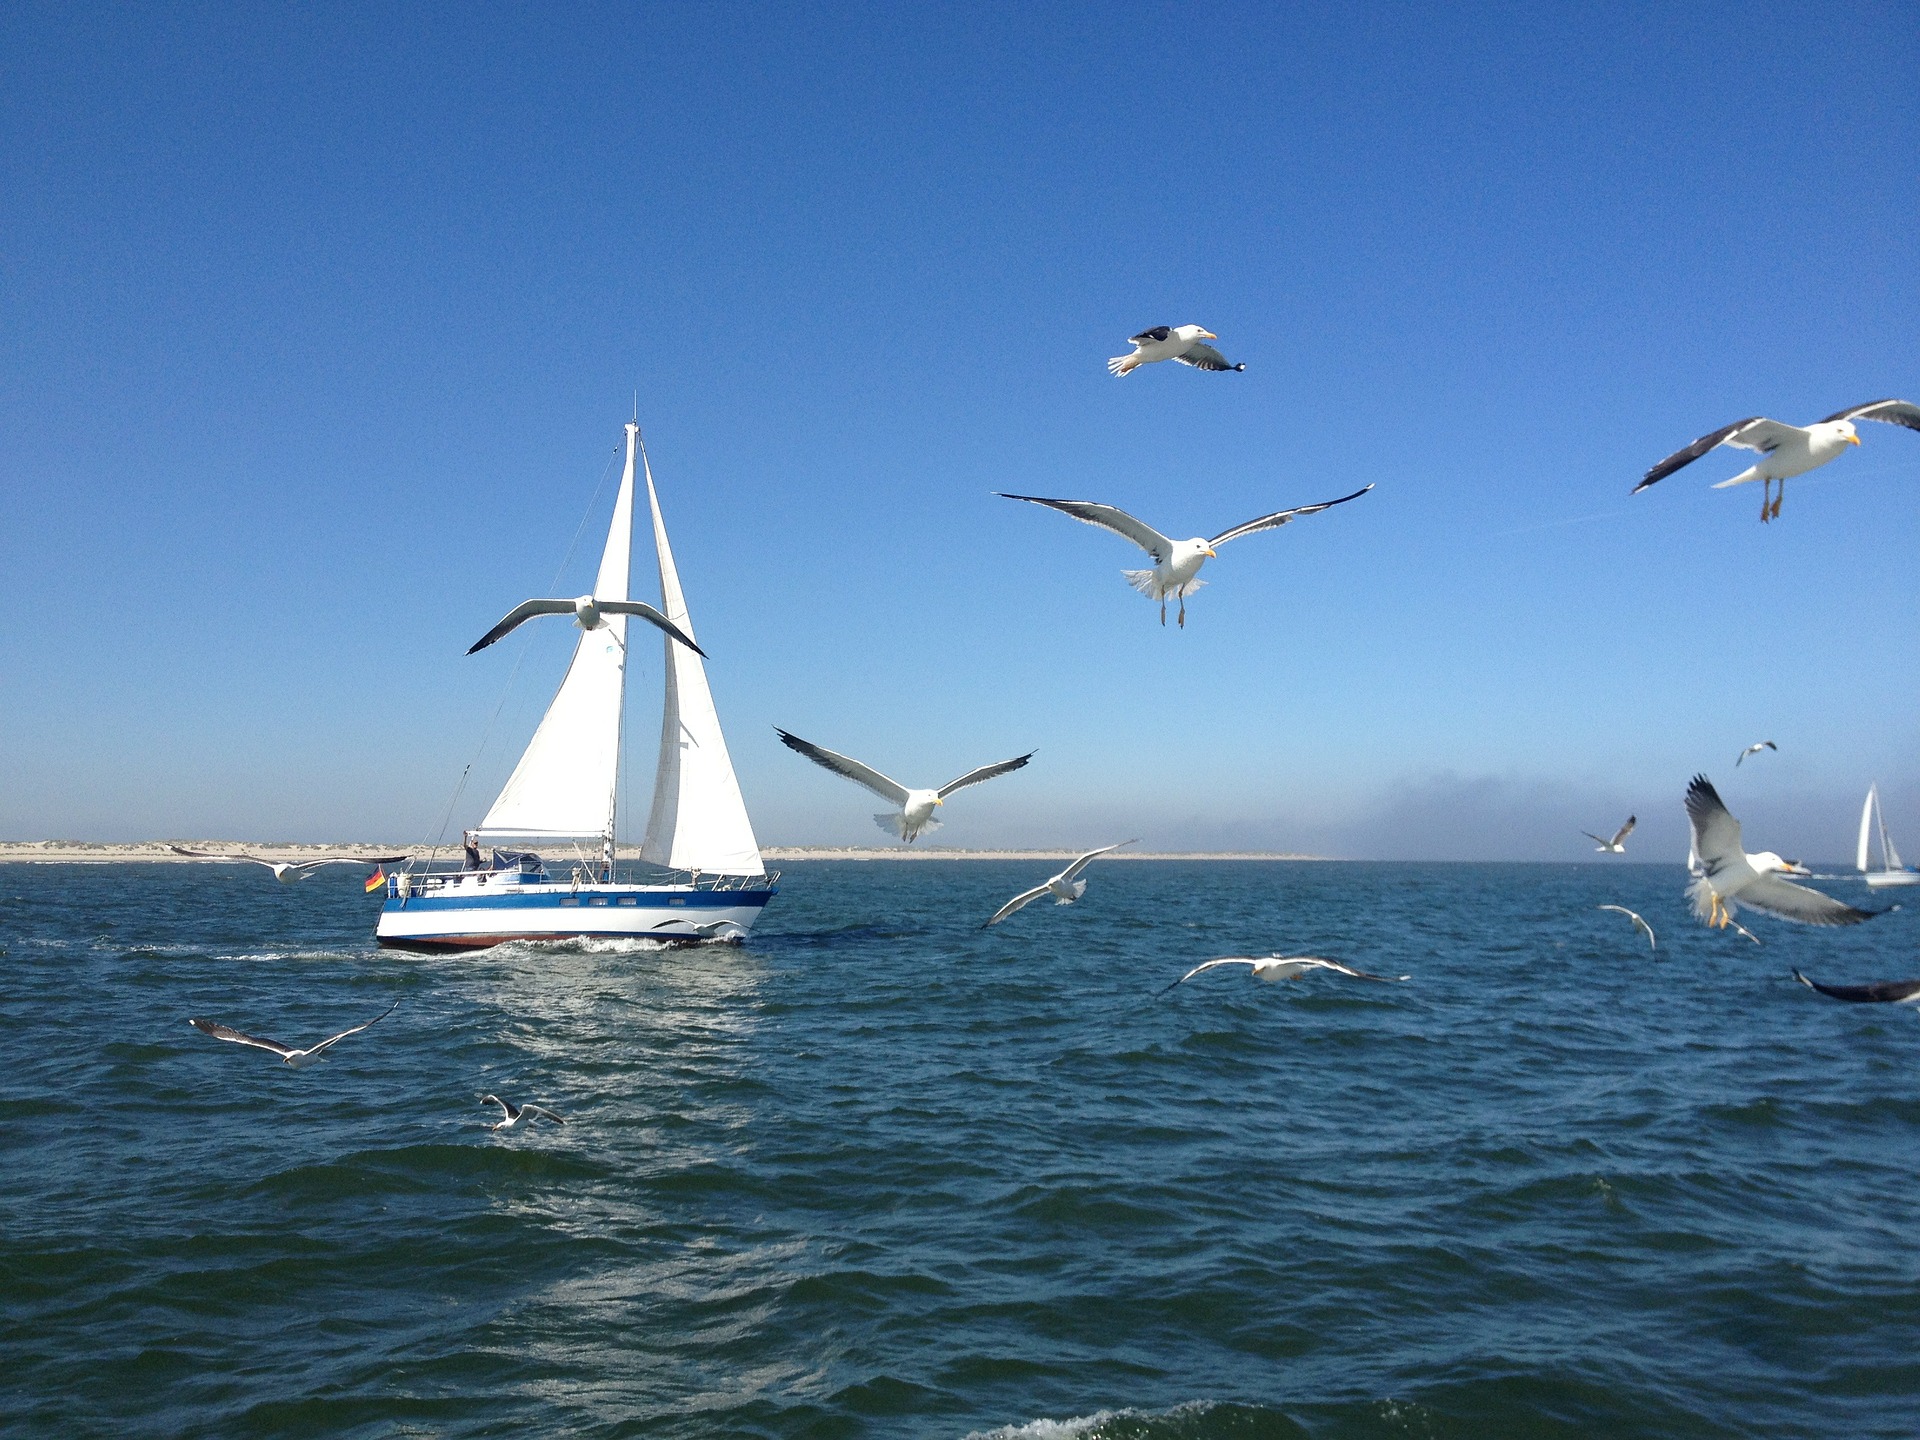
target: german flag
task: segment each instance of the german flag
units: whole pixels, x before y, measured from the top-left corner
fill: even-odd
[[[387,880],[383,868],[379,868],[365,881],[365,893],[371,894],[377,890],[385,887]]]

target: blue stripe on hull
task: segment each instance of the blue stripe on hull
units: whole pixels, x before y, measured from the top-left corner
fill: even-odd
[[[404,900],[391,896],[383,906],[383,912],[418,912],[438,910],[579,910],[586,912],[602,909],[728,909],[765,906],[776,891],[771,889],[754,891],[692,891],[681,894],[630,894],[634,904],[621,903],[630,897],[616,892],[602,898],[584,890],[576,895],[569,892],[438,895],[415,894]]]

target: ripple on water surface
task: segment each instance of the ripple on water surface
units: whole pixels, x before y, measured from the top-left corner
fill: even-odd
[[[1084,1437],[1911,1435],[1920,1396],[1920,1273],[1912,1255],[1920,1029],[1907,1014],[1826,1003],[1786,977],[1789,965],[1848,981],[1913,973],[1911,914],[1832,934],[1769,926],[1762,949],[1689,923],[1678,868],[1111,863],[1076,907],[1030,907],[989,932],[979,922],[1047,865],[799,863],[746,945],[537,944],[457,957],[402,957],[370,947],[372,907],[349,874],[282,888],[197,866],[0,869],[0,1029],[11,1083],[0,1248],[0,1406],[21,1433]],[[1155,993],[1201,958],[1306,948],[1415,977],[1407,985],[1257,984],[1236,971]],[[188,1028],[195,1014],[307,1044],[398,1001],[394,1014],[301,1073]],[[496,1136],[485,1093],[552,1106],[567,1125]],[[1593,906],[1617,901],[1650,917],[1662,938],[1651,956]]]

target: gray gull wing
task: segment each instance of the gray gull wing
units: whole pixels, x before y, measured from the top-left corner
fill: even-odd
[[[783,744],[822,767],[851,780],[896,805],[904,805],[909,797],[909,789],[861,762],[809,742],[776,727],[776,732]]]
[[[935,793],[943,799],[962,788],[992,779],[1023,767],[1029,762],[1035,751],[1011,759],[982,766],[970,771],[940,787]]]
[[[1144,550],[1159,564],[1166,564],[1171,558],[1174,541],[1128,513],[1113,506],[1094,502],[1077,501],[995,492],[1003,497],[1033,503],[1053,508],[1083,522],[1105,528],[1130,540]]]
[[[1357,498],[1374,488],[1370,483],[1361,489],[1338,499],[1293,508],[1270,514],[1234,527],[1211,538],[1208,543],[1215,547],[1232,539],[1254,532],[1279,527],[1298,517],[1318,513]]]
[[[1840,420],[1865,419],[1897,424],[1920,432],[1920,406],[1899,399],[1885,399],[1850,407],[1825,418],[1824,423]]]

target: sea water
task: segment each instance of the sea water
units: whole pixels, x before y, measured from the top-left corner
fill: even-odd
[[[374,900],[349,870],[282,887],[248,866],[0,866],[0,1042],[6,1085],[0,1168],[0,1429],[15,1435],[1173,1436],[1910,1436],[1920,1431],[1920,1020],[1909,1007],[1836,1004],[1792,981],[1790,967],[1842,982],[1920,975],[1912,912],[1830,932],[1748,917],[1764,945],[1690,920],[1679,866],[1095,862],[1082,904],[1035,904],[990,931],[983,918],[1056,865],[962,862],[796,864],[746,945],[547,944],[422,959],[373,948]],[[1279,950],[1326,954],[1407,984],[1320,977],[1268,986],[1231,967],[1154,994],[1204,958]],[[189,1028],[196,1015],[306,1045],[398,1002],[397,1012],[302,1072]],[[567,1126],[495,1136],[486,1092],[558,1110]],[[1648,944],[1603,902],[1640,910],[1660,935]]]

